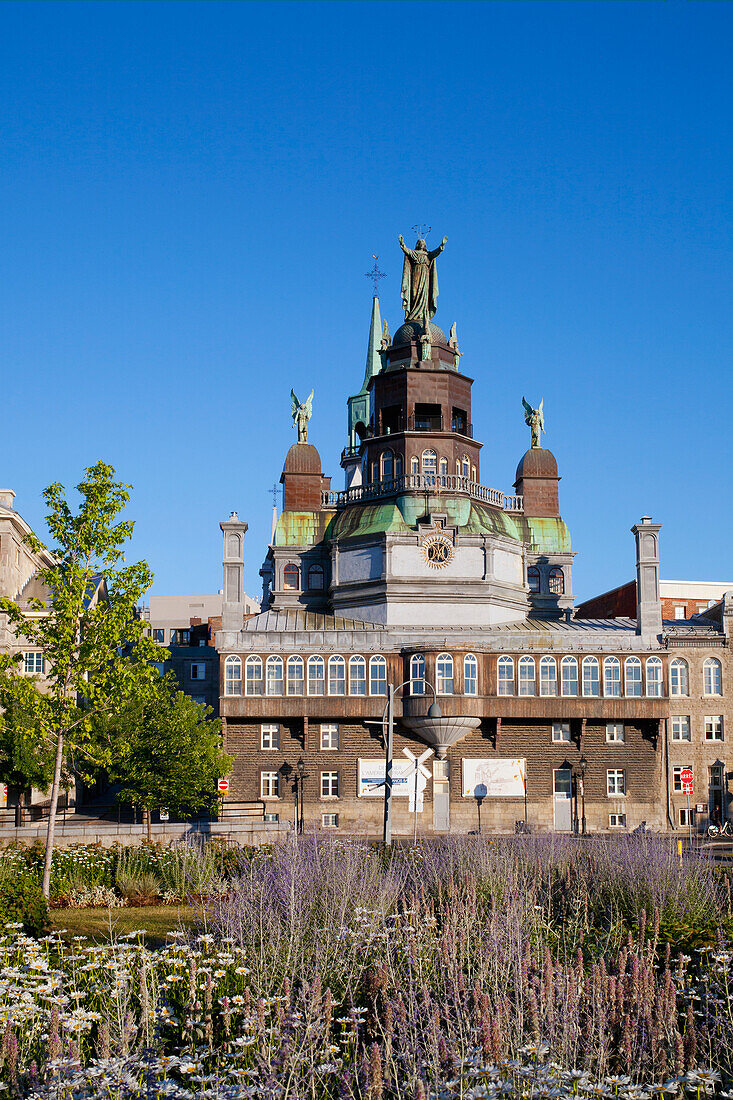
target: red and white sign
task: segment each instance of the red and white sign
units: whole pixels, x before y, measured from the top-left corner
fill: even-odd
[[[694,777],[692,768],[683,768],[680,774],[680,778],[682,786],[683,793],[687,793],[689,794],[693,792],[693,781]]]
[[[226,778],[220,778],[217,783],[218,793],[228,793],[229,789],[229,780]]]

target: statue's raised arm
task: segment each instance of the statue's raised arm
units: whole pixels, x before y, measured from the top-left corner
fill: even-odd
[[[444,237],[440,245],[436,249],[429,252],[428,255],[431,260],[434,260],[443,250],[447,242],[448,237]]]

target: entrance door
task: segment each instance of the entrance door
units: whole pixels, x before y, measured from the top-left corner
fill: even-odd
[[[711,823],[720,826],[724,823],[723,790],[723,765],[710,765],[708,769],[709,781],[709,813]]]
[[[554,827],[556,831],[570,832],[572,828],[572,809],[571,794],[572,782],[570,769],[554,769]]]

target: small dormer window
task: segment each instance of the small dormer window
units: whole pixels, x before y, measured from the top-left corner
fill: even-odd
[[[530,593],[540,593],[540,573],[537,567],[532,566],[527,569],[527,581]]]
[[[564,573],[562,568],[557,566],[550,569],[549,574],[549,590],[552,595],[563,595],[565,590],[564,579]]]
[[[298,591],[300,587],[299,570],[297,566],[293,564],[288,564],[284,567],[283,574],[283,589],[287,591]]]

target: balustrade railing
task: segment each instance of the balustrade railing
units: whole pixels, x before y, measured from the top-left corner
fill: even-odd
[[[396,478],[383,480],[344,490],[331,490],[322,492],[322,506],[340,508],[353,503],[385,498],[409,491],[422,491],[437,495],[443,492],[467,494],[471,498],[509,512],[523,512],[523,497],[519,495],[508,495],[499,490],[480,485],[469,478],[458,475],[441,475],[409,474]]]

